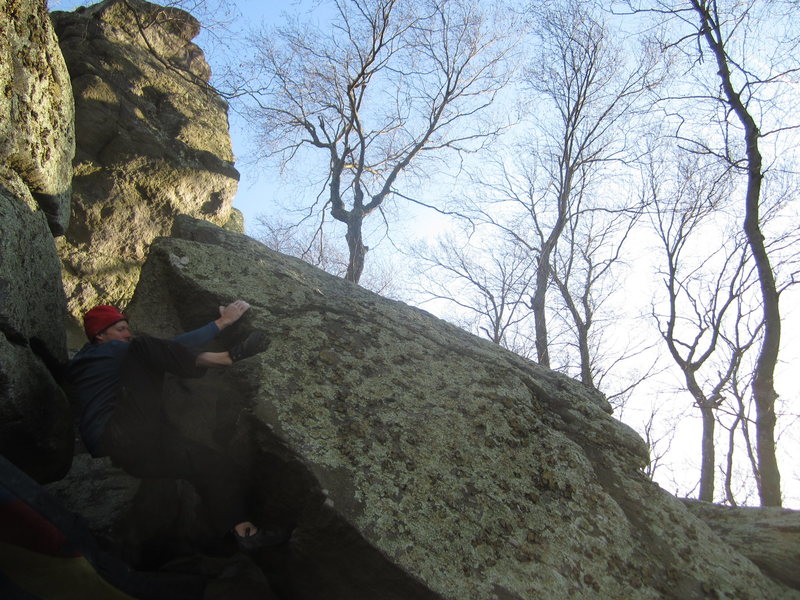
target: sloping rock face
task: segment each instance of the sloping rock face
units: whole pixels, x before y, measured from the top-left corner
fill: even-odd
[[[217,306],[241,297],[253,305],[241,327],[265,329],[273,339],[267,351],[213,375],[228,381],[216,402],[198,394],[196,400],[173,398],[168,411],[189,435],[223,447],[249,468],[256,488],[257,522],[294,519],[298,525],[287,548],[279,554],[259,557],[266,572],[282,574],[273,584],[284,598],[476,599],[647,598],[799,598],[800,594],[765,577],[753,563],[724,543],[677,500],[646,479],[641,470],[647,459],[644,443],[633,431],[608,415],[603,402],[574,381],[529,362],[406,305],[386,300],[289,257],[276,254],[250,239],[195,220],[179,218],[173,236],[155,240],[130,309],[134,328],[161,336],[198,326],[213,318]]]
[[[98,302],[125,306],[131,297],[149,244],[157,236],[169,233],[175,214],[185,213],[222,225],[231,218],[231,204],[238,183],[228,131],[227,104],[206,85],[211,72],[200,49],[190,41],[199,33],[199,23],[187,13],[137,0],[109,0],[71,13],[53,12],[53,19],[72,80],[76,111],[77,150],[74,164],[72,220],[59,249],[63,264],[63,276],[70,312],[75,318],[71,332],[79,342],[78,316]]]
[[[692,500],[684,500],[684,504],[697,516],[707,523],[711,529],[737,550],[749,558],[771,577],[800,591],[800,511],[770,507],[728,507]]]
[[[66,306],[53,234],[63,231],[69,216],[71,162],[74,151],[73,108],[68,74],[43,1],[0,1],[0,120],[0,453],[40,482],[60,478],[70,466],[73,440],[72,419],[68,404],[48,367],[66,359],[66,341],[63,328]]]

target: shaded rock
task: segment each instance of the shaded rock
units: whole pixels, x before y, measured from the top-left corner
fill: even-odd
[[[66,600],[91,598],[106,599],[137,598],[155,600],[199,600],[203,595],[208,579],[205,573],[168,572],[150,573],[134,571],[126,564],[102,550],[81,516],[63,506],[60,500],[0,456],[0,491],[2,495],[3,542],[0,563],[3,572],[2,587],[4,599],[59,598]]]
[[[258,558],[282,598],[474,599],[571,598],[799,598],[800,594],[765,577],[753,563],[724,543],[678,501],[648,480],[641,471],[648,458],[644,443],[631,429],[607,415],[604,400],[570,379],[543,368],[402,303],[386,300],[299,261],[273,252],[250,239],[183,216],[176,221],[173,237],[154,241],[130,310],[134,329],[162,335],[199,326],[211,319],[218,305],[240,297],[253,304],[241,327],[265,329],[273,339],[267,351],[222,372],[230,387],[227,395],[192,407],[171,405],[173,420],[195,437],[214,440],[249,468],[256,488],[256,521],[297,520],[298,526],[284,552]],[[203,428],[216,427],[210,414],[221,404],[237,415],[225,439]],[[203,418],[189,417],[195,410],[209,413]]]
[[[91,526],[92,533],[99,541],[123,540],[125,536],[122,521],[123,516],[131,513],[135,496],[139,488],[140,480],[133,478],[111,464],[109,459],[95,459],[85,453],[75,455],[69,472],[61,480],[49,484],[47,488],[63,505],[68,510],[81,514]]]
[[[69,309],[75,319],[71,333],[80,341],[78,318],[85,310],[98,303],[127,304],[132,294],[149,245],[154,237],[169,233],[175,214],[185,213],[223,225],[231,218],[231,204],[238,182],[228,133],[227,104],[206,84],[211,73],[200,49],[190,41],[199,31],[199,23],[184,11],[135,0],[110,0],[70,13],[54,12],[53,19],[70,73],[75,99],[77,143],[73,183],[73,216],[65,238],[59,245]]]
[[[72,467],[64,478],[47,486],[48,490],[61,501],[65,508],[82,515],[102,548],[137,569],[157,569],[178,556],[195,551],[213,537],[208,528],[204,528],[206,516],[194,490],[186,482],[164,479],[140,480],[113,466],[108,458],[96,459],[85,453],[75,455]]]
[[[62,509],[79,514],[102,550],[146,576],[155,577],[182,574],[192,577],[200,577],[207,582],[203,600],[257,600],[268,600],[276,598],[263,571],[249,558],[241,554],[232,554],[235,548],[231,538],[227,547],[203,527],[207,518],[197,496],[189,485],[183,482],[163,479],[142,481],[113,466],[107,458],[94,459],[86,453],[76,455],[70,472],[61,480],[47,485],[47,491],[59,502]],[[213,550],[213,555],[197,553],[201,550]],[[75,597],[84,597],[77,588]]]
[[[228,600],[234,598],[238,600],[276,600],[277,596],[273,592],[266,577],[261,569],[249,558],[241,554],[235,556],[219,571],[219,575],[207,585],[204,600]]]
[[[67,359],[63,325],[66,307],[53,235],[61,232],[68,221],[71,162],[74,151],[72,98],[66,68],[54,35],[44,2],[23,0],[16,2],[0,2],[0,117],[0,452],[26,473],[41,482],[59,478],[69,469],[73,444],[72,419],[67,401],[54,376],[58,363]]]
[[[754,562],[769,576],[796,589],[800,589],[800,511],[770,507],[730,507],[692,500],[684,500],[685,505],[727,543]]]
[[[0,239],[0,329],[6,338],[19,345],[30,346],[31,342],[46,359],[63,362],[66,358],[66,339],[63,327],[63,321],[66,310],[66,302],[60,279],[60,266],[53,237],[49,229],[45,214],[36,208],[35,202],[27,188],[17,176],[0,166],[0,221],[2,228]]]
[[[69,468],[72,459],[73,439],[72,420],[68,401],[41,360],[26,346],[15,343],[0,335],[0,453],[20,469],[39,482],[53,481],[63,476]]]
[[[60,235],[68,225],[70,211],[70,183],[72,174],[71,163],[74,153],[74,113],[70,79],[53,30],[44,0],[0,0],[0,115],[0,164],[19,176],[35,199],[39,209],[46,215],[48,224],[54,234]]]

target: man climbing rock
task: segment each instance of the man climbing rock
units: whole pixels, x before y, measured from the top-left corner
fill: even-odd
[[[162,394],[164,375],[170,373],[183,377],[198,377],[209,367],[223,367],[263,351],[268,343],[262,331],[251,332],[244,340],[227,351],[209,352],[200,350],[224,329],[237,321],[251,307],[246,301],[238,300],[219,309],[219,317],[202,327],[167,340],[148,336],[133,336],[129,328],[128,317],[115,306],[98,305],[84,314],[84,328],[89,341],[70,361],[68,374],[77,395],[80,408],[80,433],[89,452],[95,457],[109,456],[113,463],[135,477],[184,479],[190,482],[207,505],[220,532],[232,531],[240,547],[245,551],[285,541],[286,533],[262,530],[249,520],[246,505],[247,489],[244,478],[236,464],[217,450],[183,436],[165,415]]]

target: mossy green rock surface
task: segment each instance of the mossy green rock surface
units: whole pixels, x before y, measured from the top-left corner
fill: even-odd
[[[216,307],[241,297],[253,305],[240,327],[265,329],[273,339],[267,350],[228,369],[229,393],[217,405],[237,409],[226,444],[230,452],[247,462],[266,502],[275,503],[260,516],[288,514],[298,522],[281,569],[286,598],[447,598],[452,600],[606,598],[770,598],[798,598],[800,594],[765,577],[756,566],[717,537],[676,499],[649,481],[641,470],[647,459],[644,443],[634,432],[607,413],[607,405],[576,382],[530,362],[407,305],[385,299],[266,248],[248,238],[181,216],[172,236],[154,242],[131,308],[132,321],[139,330],[163,335],[201,325],[215,315]],[[190,418],[202,402],[173,417],[198,436],[215,421]]]

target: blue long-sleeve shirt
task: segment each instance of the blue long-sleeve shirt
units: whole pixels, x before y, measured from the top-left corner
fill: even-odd
[[[113,411],[119,386],[122,365],[127,355],[129,348],[129,342],[115,340],[100,344],[87,343],[71,360],[68,367],[68,376],[74,388],[80,409],[79,431],[87,448],[93,456],[98,456],[100,440]],[[199,347],[211,341],[220,331],[214,321],[200,328],[179,335],[172,339],[188,347]]]

